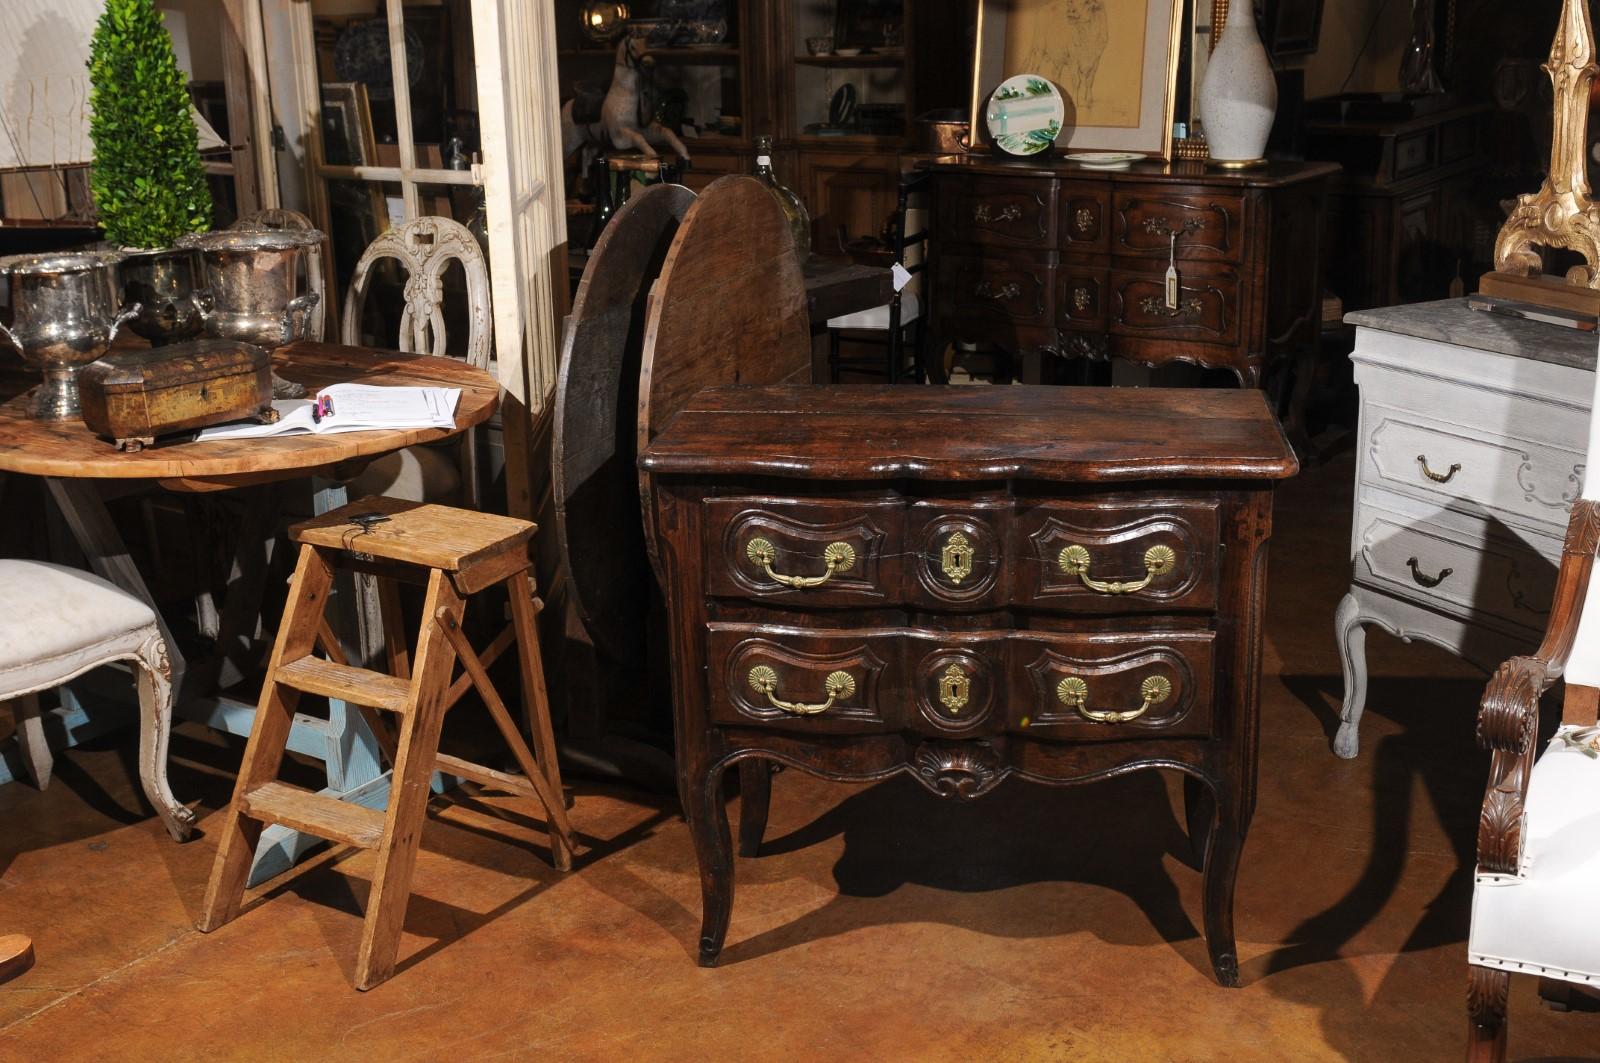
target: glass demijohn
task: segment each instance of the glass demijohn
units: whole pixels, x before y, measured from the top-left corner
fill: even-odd
[[[772,143],[770,136],[758,136],[755,141],[757,154],[755,176],[769,187],[779,203],[790,226],[797,255],[802,264],[809,256],[811,243],[810,220],[807,210],[797,195],[778,181],[773,171],[771,155]]]

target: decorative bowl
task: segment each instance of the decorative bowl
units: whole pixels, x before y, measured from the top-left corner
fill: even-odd
[[[816,36],[806,38],[805,43],[809,54],[813,56],[827,55],[833,53],[833,38],[829,36]]]

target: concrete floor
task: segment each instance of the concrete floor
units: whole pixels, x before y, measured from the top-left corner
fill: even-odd
[[[906,779],[858,789],[786,773],[777,778],[766,854],[738,862],[739,888],[722,968],[697,969],[698,883],[687,832],[670,803],[579,781],[572,818],[594,849],[568,877],[549,869],[541,832],[519,801],[439,804],[424,839],[397,977],[366,995],[349,988],[371,855],[330,850],[270,885],[238,921],[206,937],[192,928],[214,851],[214,838],[173,845],[136,793],[131,732],[63,756],[49,791],[0,786],[0,929],[34,936],[38,966],[0,989],[0,1060],[767,1060],[1455,1060],[1462,1054],[1471,855],[1487,760],[1473,747],[1473,714],[1483,680],[1442,652],[1371,635],[1372,691],[1360,760],[1336,760],[1328,745],[1341,688],[1331,615],[1345,584],[1351,463],[1348,451],[1283,490],[1272,560],[1260,805],[1244,855],[1236,905],[1243,989],[1214,985],[1197,928],[1200,876],[1185,864],[1175,786],[1153,774],[1057,792],[1013,781],[974,805],[943,804]],[[1511,1057],[1600,1057],[1600,1013],[1554,1014],[1538,1003],[1532,978],[1512,980]],[[172,786],[206,817],[227,799],[241,747],[187,724],[174,739]]]

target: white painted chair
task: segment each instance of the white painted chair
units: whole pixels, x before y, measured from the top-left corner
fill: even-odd
[[[1497,1063],[1504,1059],[1507,997],[1512,972],[1541,976],[1541,992],[1557,1001],[1575,985],[1600,988],[1600,743],[1600,579],[1590,579],[1600,535],[1600,417],[1591,417],[1587,478],[1580,499],[1572,509],[1547,631],[1535,655],[1506,660],[1486,687],[1478,722],[1478,738],[1492,752],[1491,773],[1480,818],[1469,952],[1470,1062]],[[1564,676],[1566,684],[1562,724],[1542,754],[1536,749],[1540,696]]]
[[[448,351],[443,310],[443,276],[452,262],[460,262],[465,275],[468,301],[469,327],[465,360],[472,366],[488,371],[491,335],[491,304],[487,263],[470,230],[448,218],[419,217],[383,234],[369,246],[358,261],[343,311],[342,339],[345,344],[360,345],[362,313],[372,268],[380,259],[396,259],[405,271],[404,308],[399,325],[399,347],[404,351],[444,356]],[[480,508],[476,435],[469,432],[456,444],[410,448],[373,461],[350,485],[352,497],[380,494],[417,501],[459,503],[474,509]]]
[[[193,813],[175,800],[168,785],[166,771],[173,698],[168,650],[153,610],[140,599],[85,571],[43,562],[0,559],[0,702],[11,701],[19,707],[18,735],[30,773],[41,788],[48,784],[53,764],[39,715],[37,696],[97,667],[117,661],[131,661],[136,672],[141,714],[139,769],[144,791],[174,839],[183,841],[192,829]]]

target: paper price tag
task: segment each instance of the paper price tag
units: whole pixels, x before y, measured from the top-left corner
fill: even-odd
[[[901,264],[897,262],[891,266],[892,283],[894,291],[898,293],[912,280],[912,274]]]

